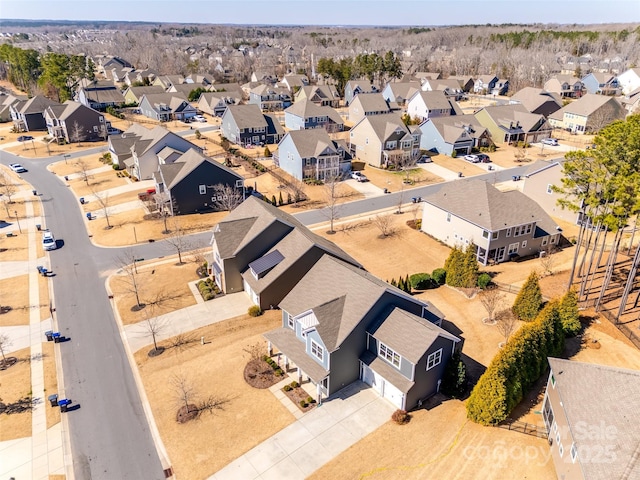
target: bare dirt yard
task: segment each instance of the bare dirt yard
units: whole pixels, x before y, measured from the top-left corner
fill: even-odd
[[[405,189],[443,182],[442,178],[436,175],[430,173],[418,167],[411,168],[406,171],[395,171],[376,168],[370,165],[365,165],[360,162],[354,162],[354,170],[359,170],[363,172],[371,183],[382,189],[387,188],[390,192],[396,192]]]
[[[0,389],[2,393],[0,402],[4,404],[3,411],[0,411],[0,441],[4,441],[31,436],[32,431],[31,418],[31,390],[30,367],[30,347],[15,352],[5,357],[16,357],[18,362],[4,370],[0,370]]]
[[[177,476],[181,478],[206,478],[258,444],[293,422],[294,418],[268,389],[256,389],[248,385],[243,378],[244,369],[250,357],[243,351],[249,346],[259,342],[267,349],[262,334],[281,325],[280,311],[268,311],[262,316],[254,318],[247,315],[222,322],[190,332],[190,338],[197,339],[179,348],[171,347],[172,339],[161,343],[167,348],[162,355],[153,358],[147,357],[147,348],[137,352],[135,356],[153,412],[157,424]],[[224,401],[221,408],[209,413],[204,411],[195,419],[183,424],[176,423],[176,414],[182,403],[176,396],[176,391],[172,386],[177,378],[186,378],[189,385],[193,386],[195,404],[212,396]],[[203,335],[208,343],[201,345],[199,339]]]
[[[9,309],[4,309],[0,315],[0,326],[8,326],[29,325],[29,275],[21,275],[14,277],[0,280],[0,289],[1,295],[0,300],[2,307],[9,307]]]

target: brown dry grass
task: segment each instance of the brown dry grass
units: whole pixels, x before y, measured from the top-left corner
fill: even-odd
[[[28,260],[28,235],[25,233],[22,234],[15,232],[13,237],[8,237],[5,235],[0,235],[0,261],[24,261]]]
[[[61,421],[59,408],[51,408],[47,401],[47,396],[58,393],[57,375],[55,361],[54,342],[44,342],[42,345],[42,351],[44,358],[43,362],[44,372],[44,387],[45,397],[43,400],[46,404],[46,408],[47,428],[50,428]]]
[[[46,169],[60,176],[71,175],[79,172],[77,164],[78,158],[74,158],[72,159],[64,160],[48,165]],[[81,158],[86,164],[89,170],[93,169],[100,168],[106,165],[99,160],[102,154],[94,154],[81,157]]]
[[[243,379],[243,371],[249,357],[242,350],[257,342],[264,342],[261,334],[281,325],[280,311],[268,311],[262,317],[254,318],[247,315],[199,329],[191,332],[194,338],[205,337],[211,341],[203,346],[197,342],[189,349],[177,352],[170,348],[159,357],[148,358],[145,348],[134,355],[136,359],[158,428],[177,476],[181,478],[206,478],[269,437],[293,422],[294,418],[269,390],[261,390],[250,387]],[[186,375],[196,388],[201,400],[211,395],[227,398],[228,403],[211,415],[204,411],[198,419],[180,425],[174,420],[179,406],[169,380],[175,375]],[[168,346],[168,341],[161,344]]]
[[[444,155],[435,155],[431,157],[434,163],[453,172],[462,172],[464,178],[486,173],[487,172],[474,164],[458,157],[454,158]],[[493,160],[494,156],[490,154],[491,159]]]
[[[29,275],[22,275],[0,280],[0,303],[4,306],[10,306],[11,310],[6,313],[0,315],[0,326],[10,326],[27,325],[30,323],[29,314]]]
[[[31,390],[30,367],[30,347],[17,351],[8,356],[16,357],[19,361],[14,365],[3,371],[0,371],[0,388],[2,401],[7,404],[13,402],[30,395]],[[31,417],[32,419],[31,410],[26,411],[9,415],[5,414],[0,414],[0,441],[16,439],[31,436],[32,430]]]
[[[49,475],[49,480],[66,480],[66,475],[61,475],[62,474],[58,475]]]
[[[75,143],[63,145],[59,145],[54,142],[48,144],[48,149],[45,139],[47,135],[40,132],[29,132],[34,137],[34,141],[29,141],[22,144],[5,148],[6,151],[26,158],[38,158],[77,152],[88,149],[100,147],[107,148],[107,142],[104,141]],[[10,136],[6,136],[7,143],[17,141],[17,137],[25,133],[18,134],[10,134]]]
[[[161,293],[171,295],[171,299],[159,305],[149,306],[139,311],[131,311],[136,304],[135,294],[126,274],[113,276],[109,279],[109,288],[113,292],[119,314],[124,325],[131,324],[146,320],[147,315],[159,316],[197,303],[188,286],[188,282],[198,279],[195,269],[199,266],[191,262],[181,265],[177,265],[177,257],[168,263],[147,265],[139,264],[136,279],[140,299],[142,303],[153,301]],[[185,255],[184,260],[191,259],[192,255]]]
[[[129,180],[123,177],[118,177],[115,170],[111,170],[95,174],[91,174],[87,184],[83,179],[79,178],[69,180],[70,187],[74,192],[77,197],[87,196],[96,192],[100,192],[128,184]]]
[[[407,172],[392,171],[376,168],[369,165],[361,165],[353,169],[363,168],[363,171],[371,183],[382,189],[387,188],[392,192],[396,192],[402,189],[408,189],[435,183],[439,183],[444,180],[440,177],[430,173],[420,168],[414,168]],[[407,178],[411,183],[407,184],[403,183]]]

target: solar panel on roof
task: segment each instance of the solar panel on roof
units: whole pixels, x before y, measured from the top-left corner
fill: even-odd
[[[280,263],[284,258],[282,254],[277,250],[268,253],[262,257],[250,263],[249,267],[254,275],[258,278],[263,274],[271,269]]]

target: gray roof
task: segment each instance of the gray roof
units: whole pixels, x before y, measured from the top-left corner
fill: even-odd
[[[15,104],[20,107],[15,109],[24,115],[28,114],[37,113],[43,113],[47,107],[54,105],[60,105],[60,103],[49,99],[41,95],[36,95],[22,104]]]
[[[93,113],[98,116],[103,116],[100,113],[80,103],[71,100],[67,100],[64,104],[60,105],[53,105],[48,108],[49,114],[54,118],[56,118],[61,121],[65,120],[75,112],[78,110],[86,110]]]
[[[267,121],[260,108],[257,104],[248,104],[244,105],[231,105],[227,107],[226,114],[231,114],[238,128],[245,128],[266,127],[268,126]]]
[[[337,99],[338,95],[335,87],[328,85],[306,85],[301,88],[297,96],[301,96],[302,93],[304,93],[305,98],[310,99],[316,95],[320,98],[324,99],[333,100]]]
[[[577,460],[580,463],[585,480],[635,479],[640,478],[640,459],[637,454],[640,443],[640,430],[638,426],[638,402],[640,398],[640,371],[579,362],[555,358],[548,358],[555,381],[555,388],[558,394],[578,451],[589,452],[603,451],[614,455],[605,457],[611,461],[601,462],[588,461],[594,458],[582,458],[579,453]],[[602,429],[603,424],[609,433],[605,441],[601,435],[585,435],[585,427]],[[569,444],[564,450],[568,452]]]
[[[518,123],[522,131],[526,133],[538,130],[545,124],[546,120],[543,115],[530,113],[522,104],[511,104],[509,105],[490,106],[482,108],[491,117],[496,124],[506,130],[510,128],[512,123]]]
[[[141,96],[146,94],[163,93],[164,91],[163,87],[159,85],[153,85],[149,86],[137,86],[129,87],[125,93],[126,94],[129,90],[137,99],[141,98]]]
[[[115,89],[87,89],[83,89],[85,97],[95,103],[110,103],[121,104],[125,103],[125,99],[123,95],[119,90]]]
[[[513,95],[511,98],[512,101],[517,101],[523,105],[529,112],[532,112],[547,102],[554,102],[558,107],[558,109],[562,107],[562,100],[556,92],[548,92],[540,88],[528,87],[524,87]]]
[[[320,383],[330,372],[324,368],[307,354],[305,350],[305,343],[300,341],[292,330],[288,328],[280,328],[263,334],[265,338],[273,343],[280,351],[285,352],[289,358],[295,362],[298,367],[316,383]]]
[[[414,386],[415,382],[411,381],[394,368],[387,362],[369,350],[366,350],[360,358],[362,362],[384,378],[387,381],[406,394]]]
[[[455,109],[456,104],[449,99],[444,92],[440,90],[426,91],[419,90],[411,97],[410,101],[419,96],[421,97],[429,110],[454,110],[455,113],[462,113]]]
[[[402,120],[401,116],[397,113],[390,113],[387,114],[368,116],[359,121],[352,129],[356,129],[361,123],[369,122],[376,135],[381,141],[385,141],[390,137],[396,133],[394,132],[401,131],[398,140],[410,134],[409,130]]]
[[[206,162],[211,164],[222,170],[235,176],[239,179],[243,179],[236,172],[222,164],[211,159],[205,156],[195,149],[189,149],[177,159],[174,163],[159,165],[159,168],[162,173],[165,183],[166,188],[171,189],[180,182],[198,167]],[[181,168],[175,168],[176,164]]]
[[[365,93],[369,92],[373,92],[375,87],[372,84],[372,83],[367,80],[349,80],[346,85],[350,85],[352,89],[353,90],[354,90],[359,87],[361,91]]]
[[[557,224],[549,216],[536,202],[517,190],[502,192],[483,180],[470,179],[444,184],[440,190],[423,198],[424,201],[482,228],[491,231],[497,231],[514,226],[522,225],[534,222],[544,231],[540,235],[550,235],[556,233]]]
[[[328,155],[336,155],[337,151],[326,130],[322,128],[315,128],[317,129],[297,130],[291,131],[287,134],[291,139],[297,151],[301,158],[316,158],[323,154],[328,149]]]
[[[353,100],[349,106],[359,103],[364,113],[365,112],[376,112],[380,111],[389,112],[390,108],[387,102],[384,98],[381,93],[358,93]]]
[[[550,116],[553,118],[563,119],[565,113],[569,113],[582,116],[587,116],[591,115],[605,105],[609,103],[621,113],[621,118],[624,118],[624,111],[622,105],[618,102],[616,98],[597,94],[586,94],[576,101],[572,102]]]
[[[412,96],[416,91],[420,90],[421,85],[419,81],[411,81],[407,82],[392,82],[387,85],[391,90],[395,98],[401,98],[406,100]]]
[[[427,122],[431,122],[441,135],[445,142],[453,144],[461,135],[464,130],[473,138],[479,138],[488,130],[479,123],[475,116],[470,115],[462,115],[435,117],[427,120]]]
[[[320,106],[306,99],[296,102],[286,109],[285,112],[302,118],[317,117],[325,116],[332,120],[335,124],[344,124],[342,118],[336,110],[328,106]]]
[[[140,102],[142,102],[143,98],[146,98],[150,105],[154,108],[159,108],[159,105],[163,104],[170,108],[171,112],[176,110],[185,103],[188,103],[187,99],[182,93],[170,92],[166,92],[164,93],[158,93],[144,94],[142,98],[140,98]]]

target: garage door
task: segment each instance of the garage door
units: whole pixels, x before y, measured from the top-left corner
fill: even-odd
[[[387,399],[398,408],[402,408],[404,394],[392,384],[387,381],[376,372],[363,363],[362,376],[362,381],[370,386],[383,397]]]
[[[244,280],[243,281],[244,290],[249,296],[249,297],[254,304],[259,306],[260,305],[259,300],[259,296],[253,291],[248,283]]]
[[[363,364],[362,377],[362,381],[367,384],[374,388],[375,391],[382,395],[383,393],[383,384],[384,380],[379,375],[366,365]]]
[[[384,398],[388,399],[394,405],[398,408],[402,408],[404,394],[402,392],[389,382],[385,380],[384,387]]]

